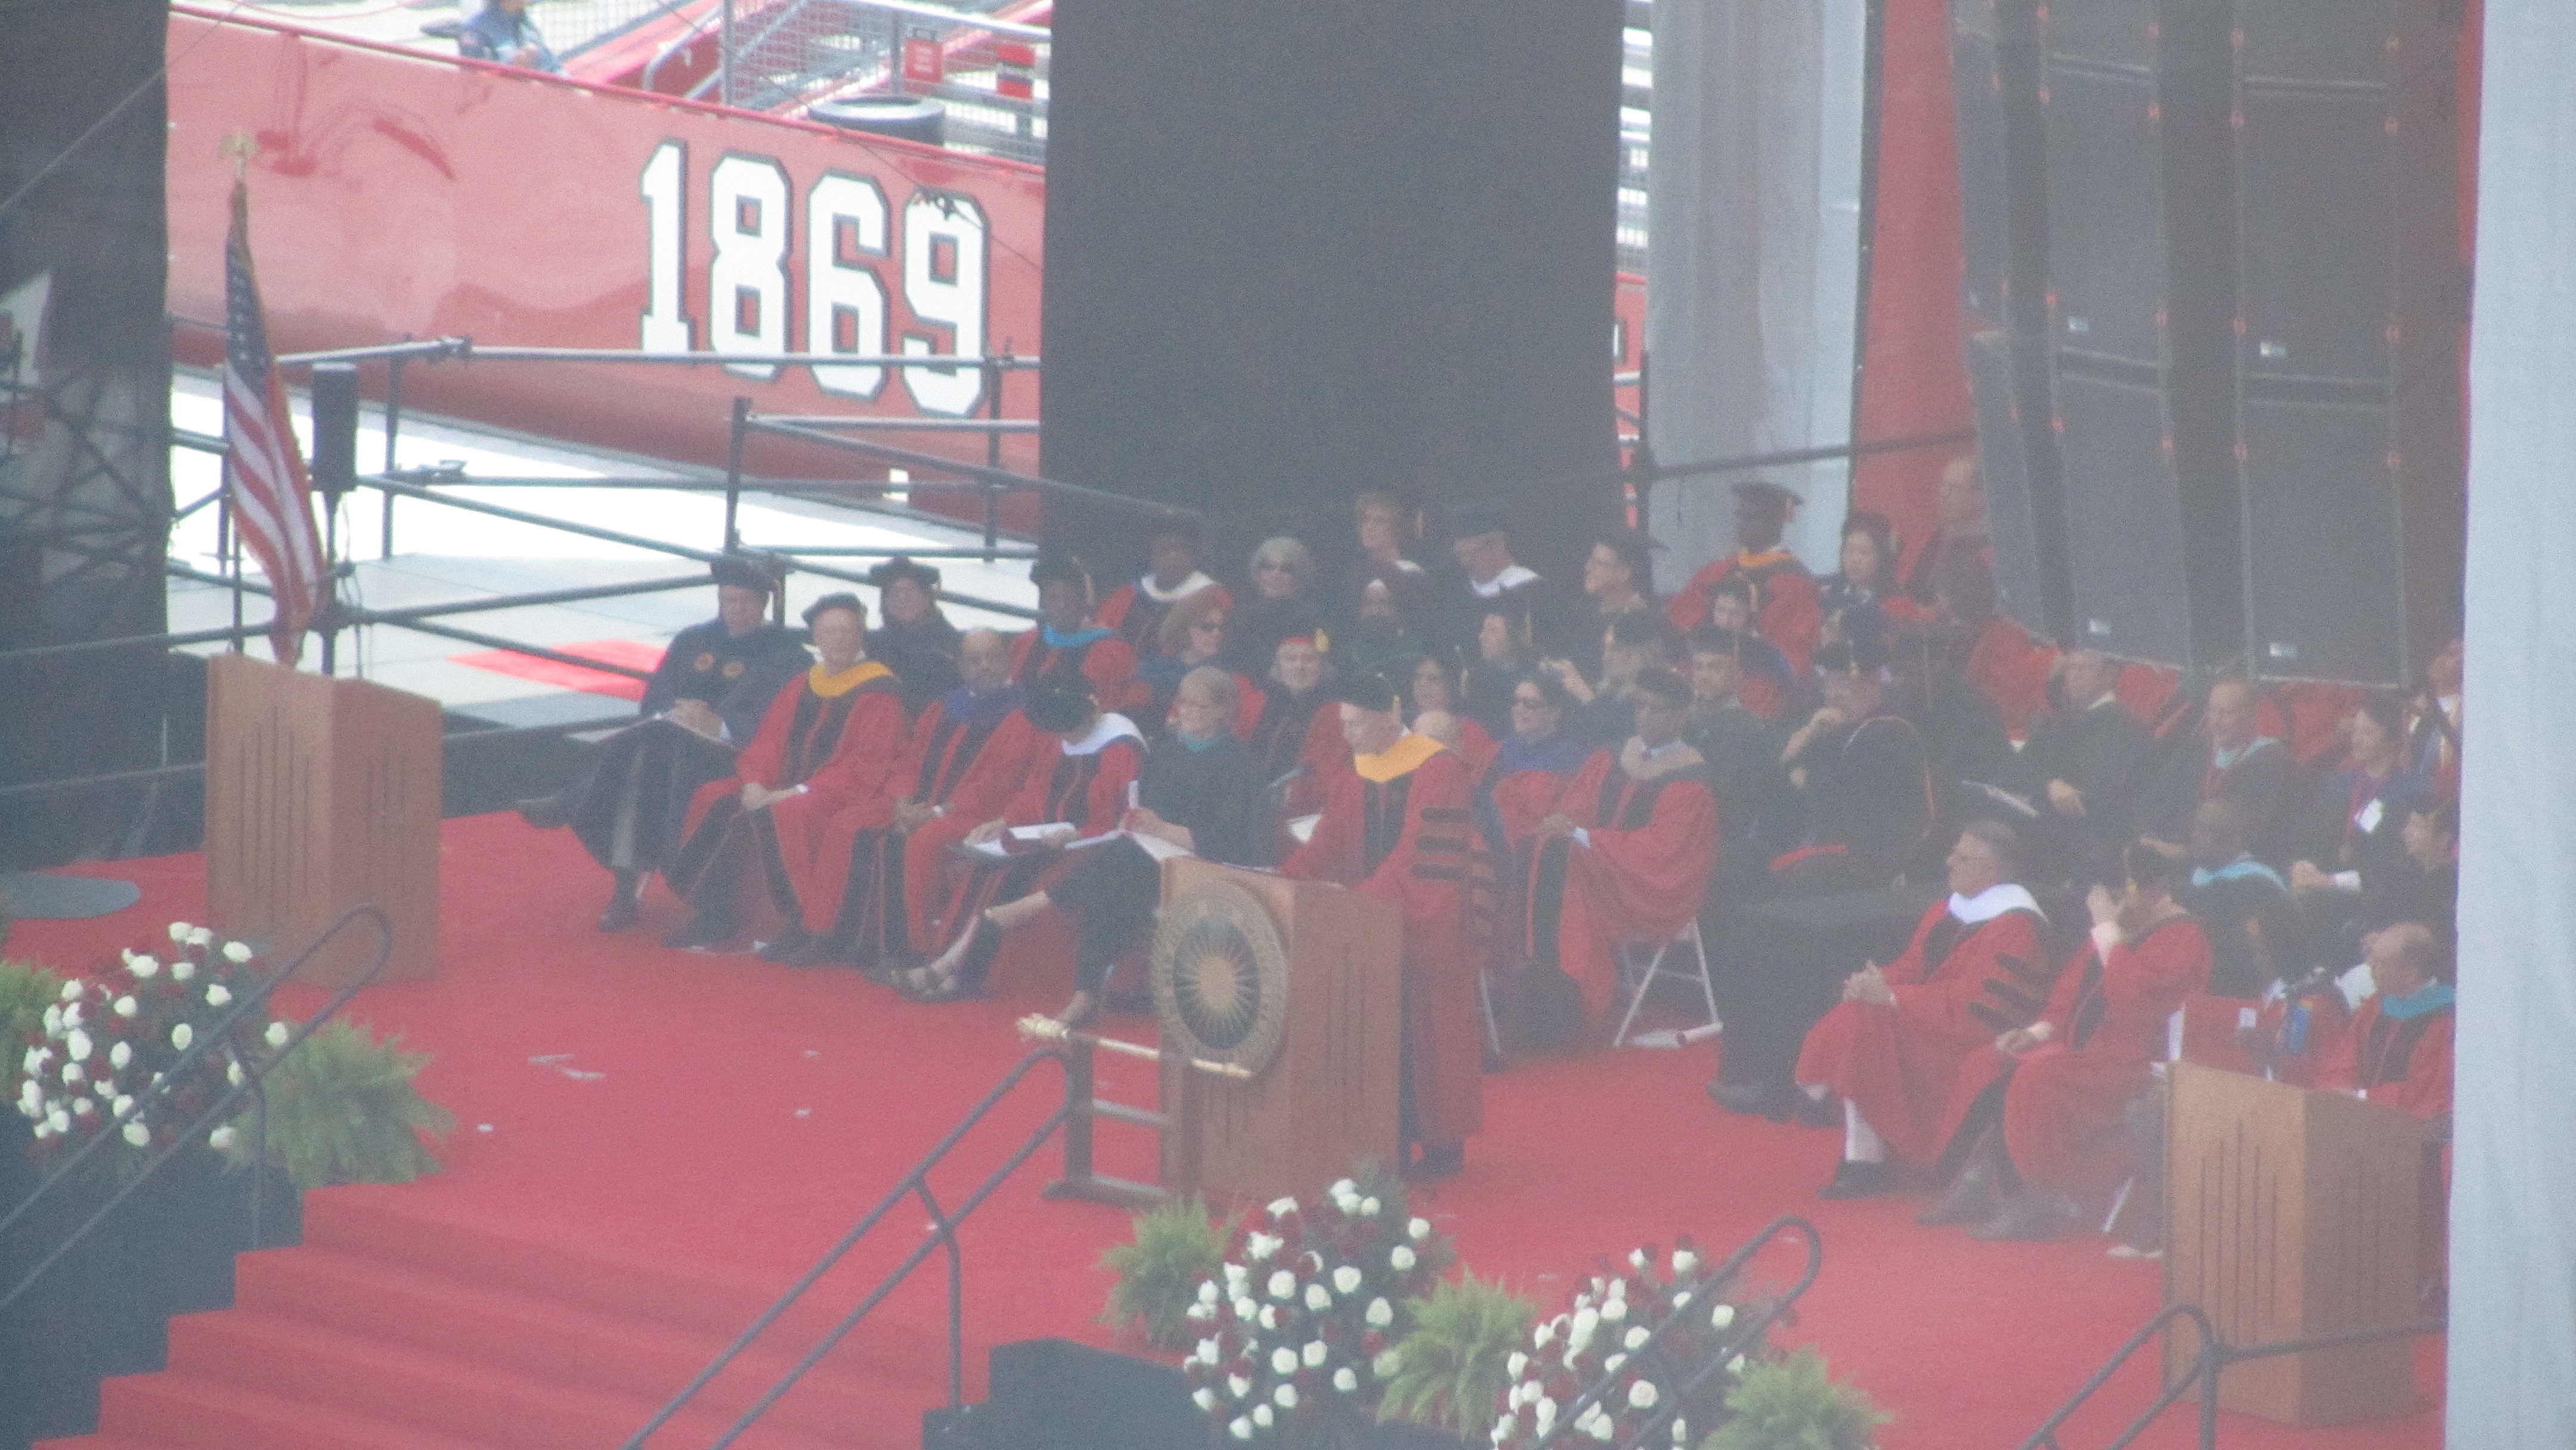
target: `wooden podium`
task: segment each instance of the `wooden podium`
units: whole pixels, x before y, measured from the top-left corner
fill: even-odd
[[[440,707],[432,700],[365,682],[304,673],[237,654],[214,656],[209,672],[204,839],[210,924],[228,936],[259,940],[280,956],[299,952],[347,908],[369,903],[383,910],[393,927],[392,952],[380,981],[425,978],[435,973],[443,748]],[[325,986],[343,985],[365,969],[378,945],[372,928],[356,923],[304,965],[297,979]]]
[[[2179,1061],[2172,1066],[2166,1303],[2198,1303],[2230,1346],[2247,1347],[2350,1330],[2399,1326],[2425,1317],[2418,1301],[2425,1126],[2406,1114],[2340,1093],[2298,1087]],[[2221,1407],[2302,1427],[2388,1417],[2416,1409],[2412,1340],[2402,1337],[2238,1363],[2221,1374]],[[2186,1321],[2166,1338],[2168,1384],[2189,1372],[2199,1335]]]
[[[1402,920],[1396,907],[1337,886],[1242,870],[1196,858],[1174,858],[1163,865],[1165,902],[1205,880],[1220,879],[1242,887],[1265,905],[1288,947],[1287,1029],[1275,1057],[1257,1077],[1242,1081],[1217,1078],[1165,1060],[1161,1079],[1162,1105],[1170,1123],[1161,1138],[1160,1180],[1168,1190],[1266,1199],[1288,1194],[1312,1196],[1367,1156],[1400,1168]]]

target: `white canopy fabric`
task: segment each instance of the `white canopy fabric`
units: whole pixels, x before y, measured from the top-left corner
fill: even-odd
[[[1853,412],[1867,38],[1867,1],[1693,0],[1654,6],[1654,66],[1646,349],[1651,364],[1649,438],[1658,461],[1673,464],[1849,442]],[[1673,588],[1709,560],[1733,551],[1731,474],[1659,483],[1652,492],[1649,525],[1670,551],[1657,563],[1658,584]],[[1805,500],[1786,541],[1818,573],[1836,569],[1839,528],[1848,503],[1851,465],[1835,461],[1759,474],[1796,490]]]
[[[2471,389],[2465,715],[2459,991],[2446,1442],[2456,1450],[2563,1450],[2576,1444],[2576,993],[2576,756],[2568,746],[2576,711],[2576,574],[2576,490],[2568,480],[2576,453],[2576,191],[2576,30],[2565,0],[2490,0],[2486,9]]]

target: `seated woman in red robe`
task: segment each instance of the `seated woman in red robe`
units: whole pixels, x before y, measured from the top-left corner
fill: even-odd
[[[1137,653],[1116,631],[1093,620],[1092,581],[1079,560],[1052,554],[1038,559],[1030,573],[1038,591],[1039,622],[1012,641],[1012,679],[1025,689],[1057,674],[1078,673],[1089,682],[1094,696],[1106,709],[1123,709],[1143,702],[1146,691],[1136,680]]]
[[[894,978],[894,985],[917,1000],[937,1003],[978,997],[1003,934],[989,918],[991,910],[1035,891],[1060,860],[1052,847],[1115,829],[1128,808],[1130,788],[1138,779],[1143,757],[1143,739],[1127,717],[1099,709],[1083,676],[1070,671],[1044,677],[1029,691],[1024,713],[1031,725],[1057,738],[1058,748],[1052,769],[1031,773],[1001,815],[977,825],[960,843],[967,848],[994,847],[1001,853],[977,861],[954,892],[945,920],[952,941],[934,961]],[[1016,833],[1037,826],[1050,828],[1027,840]]]
[[[2329,1064],[2319,1086],[2392,1105],[2418,1118],[2437,1123],[2448,1119],[2452,1110],[2454,989],[2438,975],[2443,950],[2434,932],[2422,923],[2402,922],[2379,931],[2369,939],[2367,960],[2376,990],[2357,1009],[2335,1060]]]
[[[2125,851],[2127,880],[2119,897],[2097,884],[2087,900],[2093,922],[2090,941],[2062,968],[2041,1020],[2003,1033],[1962,1066],[1953,1090],[1948,1141],[1963,1166],[1948,1195],[1917,1220],[1928,1225],[1967,1223],[1971,1236],[1992,1241],[2055,1238],[2135,1172],[2135,1139],[2126,1116],[2132,1101],[2149,1088],[2168,1044],[2169,1021],[2187,997],[2207,990],[2212,963],[2206,936],[2172,894],[2184,867],[2135,841]]]
[[[682,846],[667,879],[692,908],[691,920],[664,937],[669,947],[708,948],[732,940],[743,931],[740,893],[747,866],[757,870],[781,922],[774,938],[759,949],[766,959],[801,965],[819,960],[820,939],[863,914],[873,870],[873,840],[892,819],[897,772],[903,760],[907,733],[899,682],[888,668],[865,657],[866,610],[855,595],[840,593],[819,599],[803,616],[822,659],[772,703],[757,733],[738,755],[734,776],[701,787],[690,803]]]
[[[2039,936],[2044,919],[2029,891],[2016,883],[2020,843],[2009,826],[1983,820],[1966,826],[1946,859],[1950,897],[1926,912],[1905,952],[1884,968],[1871,964],[1845,981],[1842,1000],[1809,1031],[1793,1076],[1801,1091],[1800,1114],[1810,1123],[1830,1123],[1830,1098],[1839,1093],[1846,1136],[1842,1162],[1820,1196],[1843,1199],[1892,1192],[1900,1185],[1895,1163],[1928,1170],[1939,1154],[1941,1120],[1960,1064],[1998,1031],[2015,1030],[2038,1015],[2049,983]]]
[[[1414,1176],[1447,1176],[1463,1169],[1465,1139],[1481,1127],[1481,1054],[1475,956],[1467,948],[1466,853],[1469,847],[1469,790],[1464,763],[1434,740],[1404,730],[1393,685],[1375,675],[1353,683],[1338,711],[1352,769],[1334,780],[1321,818],[1310,840],[1279,867],[1289,877],[1338,883],[1399,906],[1403,917],[1403,1060],[1407,1084],[1402,1131],[1407,1144],[1420,1144],[1420,1157],[1409,1167]]]
[[[1534,971],[1553,967],[1578,987],[1585,1021],[1598,1031],[1608,1028],[1618,977],[1617,950],[1623,942],[1662,945],[1696,917],[1716,859],[1719,823],[1702,756],[1679,736],[1691,702],[1688,683],[1668,669],[1641,671],[1632,688],[1637,733],[1616,753],[1597,750],[1560,794],[1554,810],[1535,827],[1522,894],[1522,942]]]

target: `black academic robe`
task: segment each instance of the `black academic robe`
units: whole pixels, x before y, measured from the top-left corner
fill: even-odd
[[[1849,728],[1815,735],[1791,767],[1804,772],[1804,784],[1796,789],[1795,801],[1804,818],[1803,845],[1774,861],[1774,876],[1795,876],[1801,889],[1861,890],[1890,884],[1930,840],[1938,820],[1939,800],[1924,739],[1912,723],[1900,715],[1882,713]]]
[[[906,624],[890,622],[868,634],[867,649],[869,657],[887,665],[896,674],[908,717],[914,718],[959,685],[958,656],[963,634],[935,608],[920,620]]]
[[[1139,805],[1171,823],[1191,830],[1196,856],[1235,865],[1262,866],[1268,858],[1263,784],[1244,745],[1230,735],[1197,752],[1173,737],[1157,740],[1148,747],[1138,789]],[[1063,874],[1046,887],[1050,901],[1074,920],[1077,930],[1076,987],[1097,993],[1113,964],[1151,922],[1160,898],[1160,865],[1142,846],[1122,838],[1075,853]]]

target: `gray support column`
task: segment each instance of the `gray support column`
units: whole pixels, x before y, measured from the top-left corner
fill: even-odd
[[[2576,439],[2576,197],[2576,31],[2563,0],[2488,0],[2473,336],[2462,877],[2455,1177],[2453,1182],[2447,1443],[2462,1450],[2564,1450],[2576,1441],[2576,1055],[2576,759],[2568,744],[2576,712],[2576,495],[2566,478]]]

